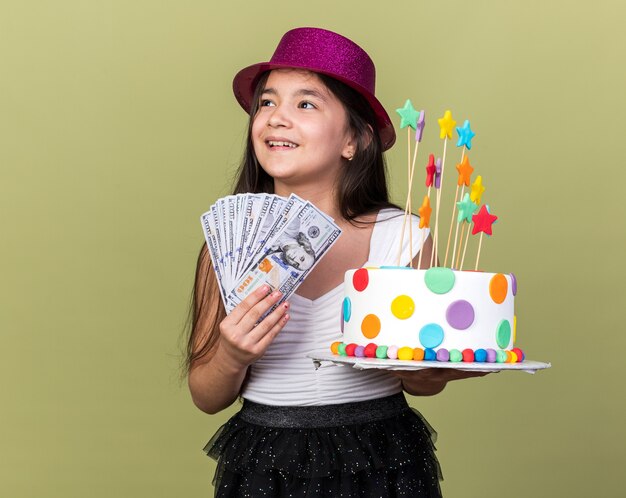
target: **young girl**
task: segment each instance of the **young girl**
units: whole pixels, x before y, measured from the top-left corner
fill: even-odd
[[[362,266],[396,265],[403,212],[389,202],[383,153],[394,144],[395,134],[388,115],[374,95],[375,70],[371,59],[358,45],[336,33],[314,28],[299,28],[285,33],[270,62],[247,67],[237,74],[232,85],[237,99],[250,116],[247,146],[234,193],[263,192],[285,196],[294,193],[311,202],[334,219],[344,232],[289,300],[258,323],[259,318],[281,297],[279,292],[268,293],[267,286],[258,289],[226,316],[205,244],[198,259],[187,356],[188,383],[195,405],[211,415],[231,405],[240,396],[244,407],[215,434],[204,450],[219,461],[214,483],[217,496],[308,496],[351,497],[440,496],[440,470],[434,451],[435,433],[419,413],[408,406],[402,391],[415,395],[431,395],[442,391],[448,381],[475,375],[443,368],[400,373],[379,370],[361,371],[328,363],[317,370],[305,353],[326,348],[341,337],[339,322],[344,271]],[[402,266],[415,261],[421,248],[424,261],[429,261],[432,244],[429,237],[420,249],[421,231],[413,218],[414,255],[408,256],[409,241],[404,244]]]

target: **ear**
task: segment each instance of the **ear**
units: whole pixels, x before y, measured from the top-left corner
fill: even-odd
[[[372,127],[368,123],[366,130],[358,136],[355,136],[354,130],[346,144],[342,153],[342,157],[351,160],[358,149],[364,150],[369,146],[373,138],[373,131]]]
[[[354,131],[355,130],[351,130],[344,146],[341,156],[349,161],[353,159],[358,147],[358,139]]]
[[[346,146],[341,154],[342,158],[346,159],[350,162],[353,158],[355,153],[356,148],[354,146],[350,147],[351,146]]]
[[[341,157],[350,161],[354,156],[357,149],[357,145],[354,132],[350,132],[347,138],[341,153]]]

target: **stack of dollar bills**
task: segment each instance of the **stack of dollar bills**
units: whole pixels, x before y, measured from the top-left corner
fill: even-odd
[[[274,305],[273,309],[291,296],[300,284],[342,233],[333,220],[309,202],[305,201],[294,194],[287,198],[271,194],[238,194],[219,199],[200,217],[213,267],[216,274],[223,302],[228,313],[258,287],[265,283],[273,290],[280,290],[283,295],[280,301]]]

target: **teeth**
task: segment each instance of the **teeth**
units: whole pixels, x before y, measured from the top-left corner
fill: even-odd
[[[271,147],[278,146],[284,146],[288,147],[293,148],[297,147],[297,145],[290,142],[278,141],[268,141],[268,143]]]

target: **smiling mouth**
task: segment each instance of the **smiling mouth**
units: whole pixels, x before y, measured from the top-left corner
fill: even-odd
[[[296,144],[291,142],[285,141],[277,141],[269,140],[265,142],[267,143],[270,148],[296,148],[299,146]]]

